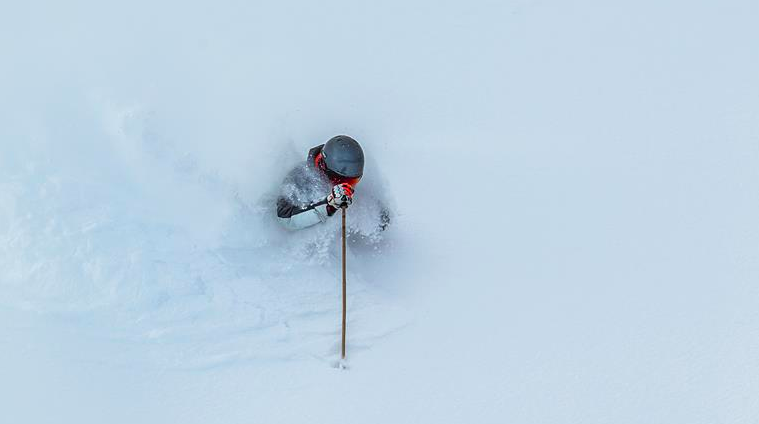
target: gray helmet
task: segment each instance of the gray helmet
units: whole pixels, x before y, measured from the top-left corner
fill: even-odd
[[[343,177],[354,178],[359,178],[363,176],[364,162],[364,156],[362,148],[357,141],[350,137],[345,135],[338,135],[327,141],[322,150],[322,156],[324,160],[324,164],[328,171]]]

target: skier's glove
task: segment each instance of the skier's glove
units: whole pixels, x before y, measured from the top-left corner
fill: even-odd
[[[334,186],[331,193],[327,197],[327,201],[328,205],[336,209],[338,209],[344,206],[346,207],[350,206],[352,202],[352,198],[354,191],[351,185],[346,183],[342,183]]]

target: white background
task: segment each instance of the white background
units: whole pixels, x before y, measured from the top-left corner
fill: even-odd
[[[746,423],[759,421],[759,288],[759,4],[754,1],[364,1],[280,2],[3,2],[0,7],[0,408],[7,422],[76,423],[474,422],[479,423]],[[339,300],[334,221],[301,234],[285,235],[262,212],[285,171],[311,147],[340,132],[360,139],[370,159],[365,183],[380,187],[396,213],[380,252],[350,252],[349,370],[336,370]]]

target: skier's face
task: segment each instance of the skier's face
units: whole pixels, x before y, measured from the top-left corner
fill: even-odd
[[[331,175],[327,171],[327,175],[332,183],[333,184],[335,185],[342,184],[346,183],[352,186],[356,186],[360,181],[361,177],[353,178],[349,178],[340,176],[335,174]]]
[[[321,154],[318,154],[315,160],[317,167],[328,177],[330,181],[333,185],[344,184],[348,184],[353,186],[357,185],[360,181],[362,177],[345,177],[333,172],[327,168]]]

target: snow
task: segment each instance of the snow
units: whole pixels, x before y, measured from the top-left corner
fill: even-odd
[[[5,423],[293,423],[298,422],[543,423],[747,423],[759,420],[759,312],[759,77],[756,1],[638,2],[559,1],[381,2],[137,2],[118,4],[80,1],[6,3],[0,21],[0,269],[0,403]],[[393,222],[380,241],[352,243],[349,250],[348,369],[337,369],[340,315],[338,220],[296,234],[281,230],[271,216],[271,197],[285,174],[312,147],[341,132],[361,140],[370,161],[348,218],[354,230],[367,230],[373,221],[360,196],[378,196],[392,206]]]

